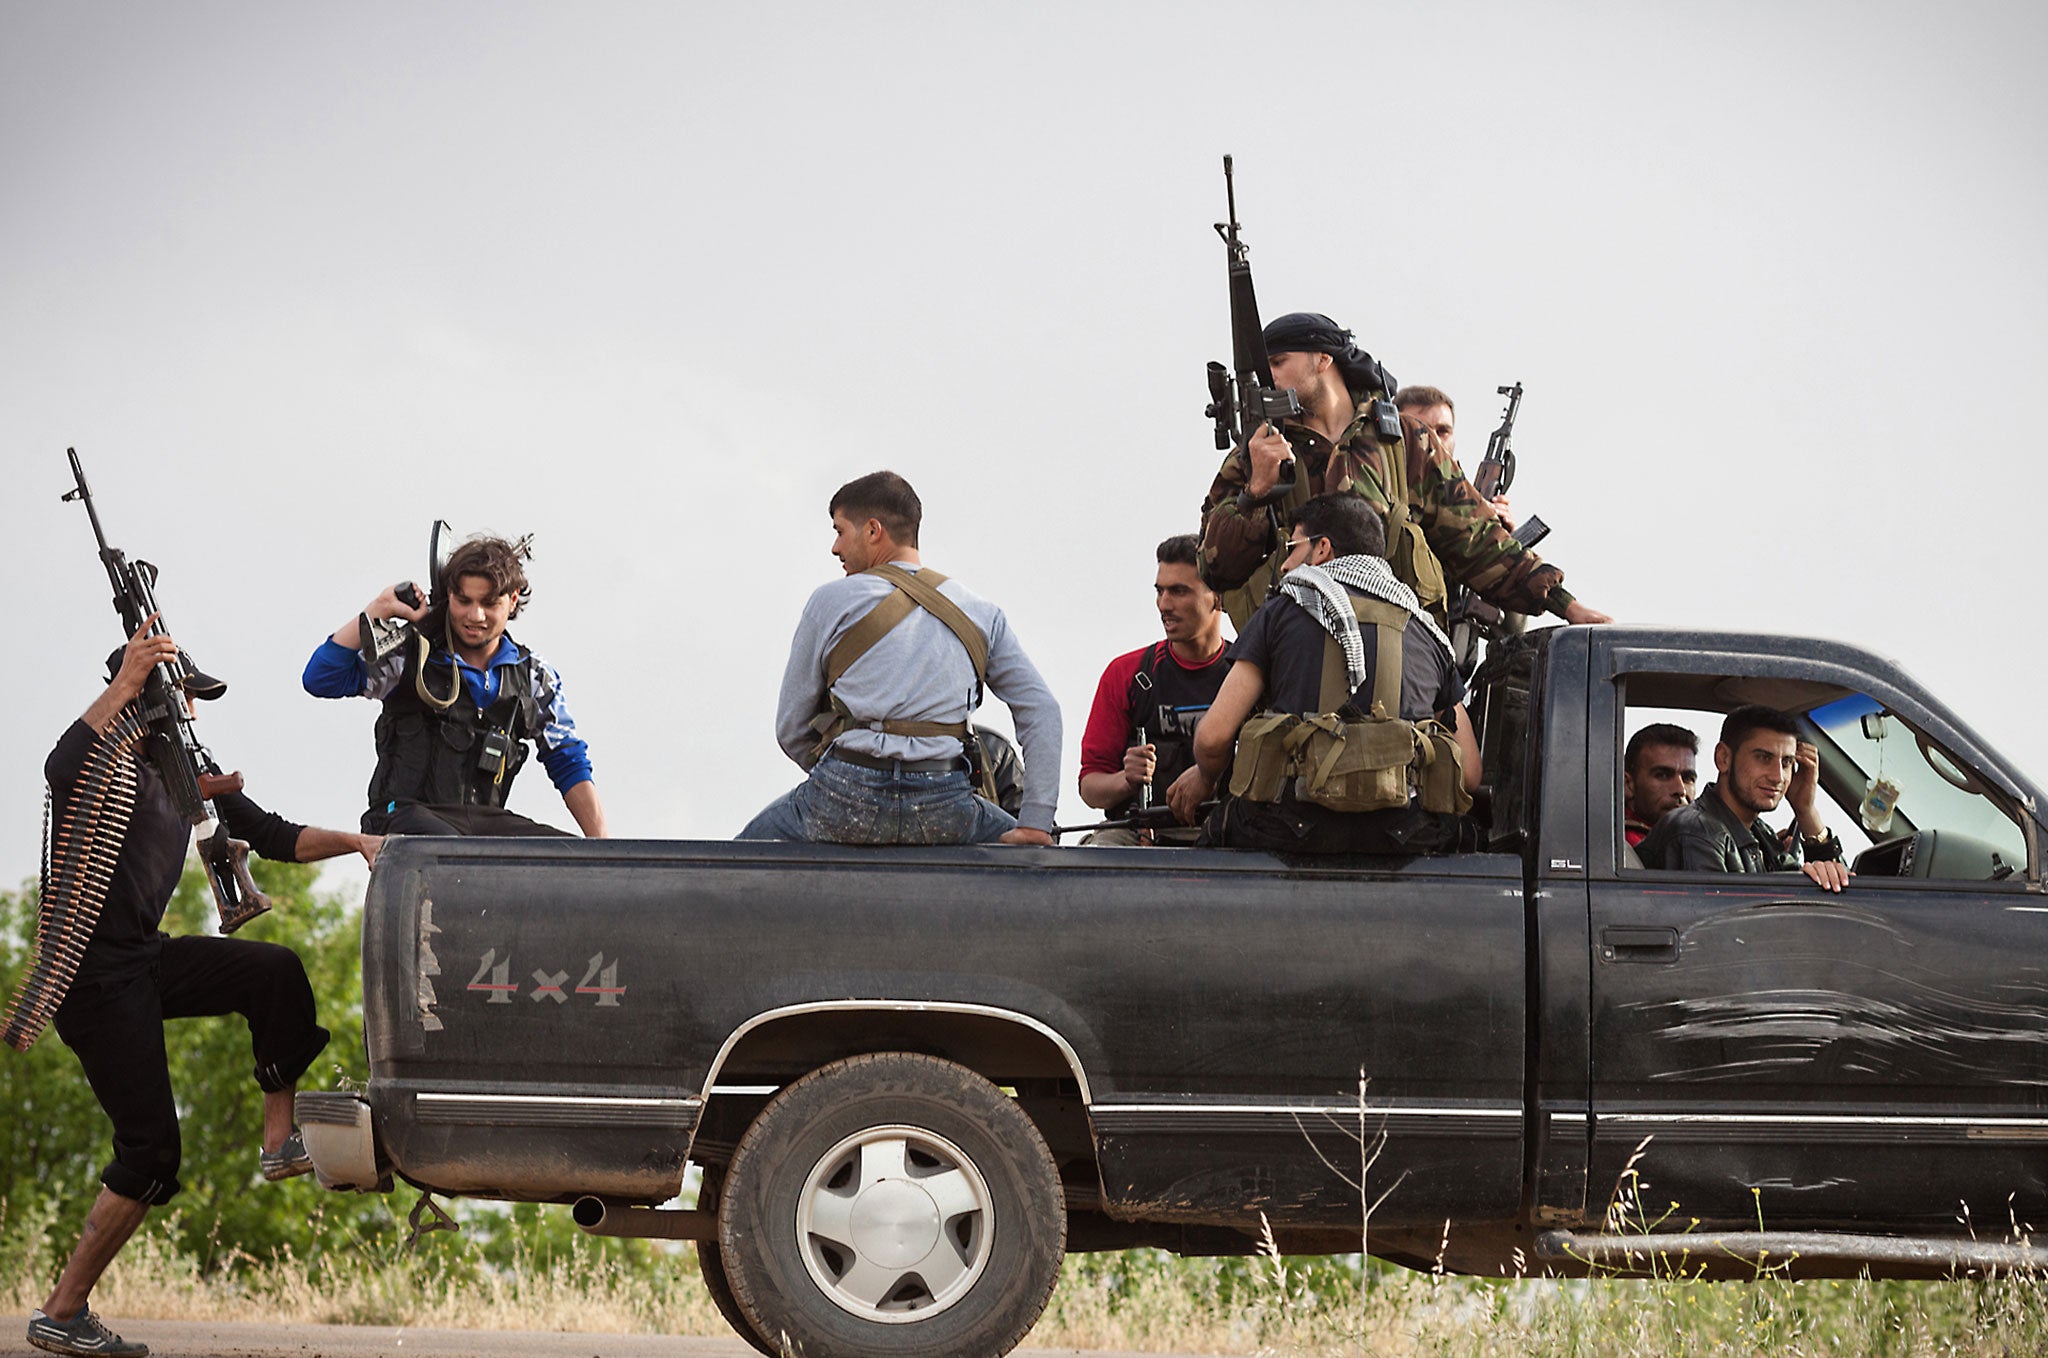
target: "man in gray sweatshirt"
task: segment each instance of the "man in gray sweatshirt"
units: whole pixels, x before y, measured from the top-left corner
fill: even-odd
[[[812,593],[795,633],[778,704],[777,740],[792,760],[810,771],[808,780],[764,809],[741,831],[740,839],[782,839],[864,844],[1051,843],[1062,729],[1058,704],[999,609],[920,562],[917,545],[923,507],[907,480],[884,470],[848,482],[829,503],[835,538],[832,550],[847,574]],[[1010,708],[1023,747],[1025,795],[1016,818],[975,794],[967,751],[970,719],[985,686]]]

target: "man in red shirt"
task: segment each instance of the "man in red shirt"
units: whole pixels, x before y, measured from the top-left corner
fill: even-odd
[[[1218,596],[1200,577],[1200,538],[1190,534],[1167,538],[1156,550],[1155,598],[1165,639],[1118,657],[1103,672],[1083,736],[1079,790],[1084,803],[1106,811],[1109,819],[1124,819],[1139,805],[1142,789],[1151,785],[1154,805],[1166,804],[1166,790],[1193,766],[1192,733],[1220,687],[1228,667],[1228,646],[1222,638],[1223,613]],[[1124,829],[1101,830],[1083,842],[1090,845],[1192,844],[1199,828],[1187,825],[1145,833]]]

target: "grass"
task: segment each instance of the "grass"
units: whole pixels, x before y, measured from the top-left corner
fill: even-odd
[[[1467,1279],[1412,1272],[1349,1258],[1188,1260],[1143,1250],[1071,1257],[1051,1305],[1028,1342],[1040,1347],[1250,1355],[1530,1355],[1547,1356],[1779,1354],[1901,1357],[2048,1354],[2048,1298],[2035,1277],[1940,1283],[1629,1280]],[[600,1241],[571,1236],[541,1241],[502,1214],[473,1211],[461,1236],[429,1236],[411,1256],[399,1249],[402,1230],[361,1250],[339,1250],[311,1262],[287,1255],[255,1260],[223,1248],[207,1265],[179,1249],[167,1215],[148,1220],[95,1292],[95,1307],[116,1320],[129,1318],[720,1335],[728,1332],[703,1291],[692,1251],[644,1242]],[[0,1264],[13,1281],[8,1299],[18,1316],[41,1301],[55,1249],[49,1213],[32,1210],[0,1219]]]

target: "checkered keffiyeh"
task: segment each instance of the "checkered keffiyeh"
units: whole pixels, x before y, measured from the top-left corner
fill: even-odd
[[[1421,605],[1413,590],[1395,577],[1386,559],[1369,555],[1351,555],[1333,559],[1322,566],[1304,565],[1288,573],[1278,585],[1280,592],[1315,617],[1320,625],[1339,641],[1345,659],[1349,689],[1354,692],[1366,682],[1364,650],[1357,620],[1345,587],[1403,608],[1425,624],[1431,634],[1449,650],[1449,639]]]

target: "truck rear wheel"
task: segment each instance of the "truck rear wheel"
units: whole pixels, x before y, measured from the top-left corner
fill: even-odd
[[[720,1188],[719,1245],[725,1272],[740,1310],[772,1350],[855,1356],[1004,1354],[1020,1342],[1046,1306],[1064,1254],[1064,1206],[1055,1166],[1036,1127],[1014,1102],[983,1078],[952,1062],[917,1054],[889,1053],[844,1059],[813,1072],[776,1095],[743,1135]]]
[[[700,1240],[695,1243],[700,1275],[707,1293],[718,1311],[735,1333],[768,1358],[776,1358],[776,1353],[755,1332],[738,1305],[727,1277],[721,1249],[716,1240]],[[698,1202],[699,1208],[716,1208],[719,1200],[722,1174],[715,1166],[704,1166]]]

